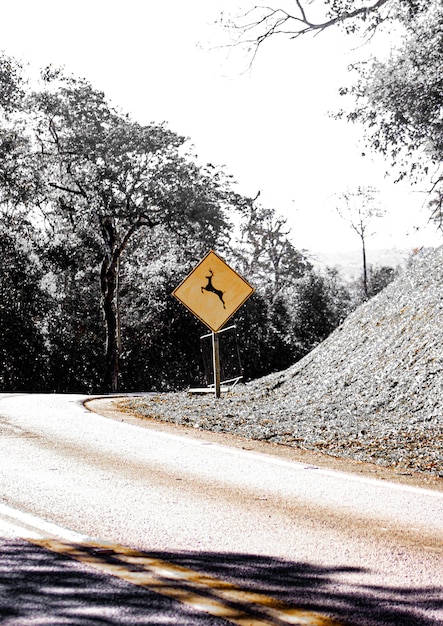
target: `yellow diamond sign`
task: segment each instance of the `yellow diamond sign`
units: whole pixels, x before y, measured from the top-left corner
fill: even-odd
[[[210,251],[174,291],[173,295],[198,318],[214,332],[218,332],[235,312],[239,309],[255,290],[251,285],[234,270],[218,255],[214,251]]]

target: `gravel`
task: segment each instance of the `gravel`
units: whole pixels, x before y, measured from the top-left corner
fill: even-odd
[[[151,418],[187,426],[317,451],[336,457],[374,463],[399,470],[426,473],[443,478],[443,247],[417,254],[409,268],[383,291],[351,314],[340,327],[306,357],[288,369],[237,387],[217,401],[212,395],[192,395],[186,392],[158,394],[127,400],[124,407],[140,417]]]

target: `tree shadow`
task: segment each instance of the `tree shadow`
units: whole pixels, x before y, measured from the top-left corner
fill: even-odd
[[[237,554],[169,553],[158,553],[158,557],[207,574],[230,582],[246,589],[259,589],[261,593],[275,597],[299,608],[318,613],[330,615],[343,624],[371,626],[393,625],[400,626],[441,626],[443,613],[443,587],[403,588],[384,586],[371,586],[365,582],[371,571],[359,568],[341,567],[322,567],[307,563],[302,563],[267,557]],[[342,583],[338,578],[344,574],[351,574],[354,582]],[[359,582],[355,583],[357,577]]]
[[[212,620],[184,605],[177,608],[177,603],[167,597],[149,592],[144,589],[89,568],[68,556],[55,553],[22,540],[0,540],[0,624],[7,626],[41,626],[69,626],[118,625],[139,626],[173,624],[194,626],[219,625],[219,620]]]
[[[58,554],[22,540],[5,540],[0,540],[0,622],[8,626],[21,626],[26,624],[60,626],[66,624],[73,626],[104,625],[151,625],[170,624],[188,626],[215,626],[227,623],[222,619],[208,615],[170,598],[92,569],[64,554]],[[240,588],[269,596],[299,609],[331,616],[341,623],[356,626],[437,626],[442,623],[443,603],[443,588],[395,588],[387,586],[374,587],[364,584],[368,571],[344,567],[322,567],[307,563],[298,563],[276,558],[243,554],[196,552],[138,552],[137,555],[168,562],[232,584]],[[118,563],[119,552],[118,545],[104,550],[82,546],[83,549],[108,564]],[[218,590],[214,587],[207,590],[208,598]],[[137,564],[127,565],[133,571],[140,571]],[[187,583],[173,583],[184,589]]]

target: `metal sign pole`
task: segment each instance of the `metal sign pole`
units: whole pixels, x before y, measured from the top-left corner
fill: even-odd
[[[214,377],[215,397],[219,399],[221,394],[220,385],[220,363],[219,340],[218,333],[214,332],[212,333],[213,347],[213,355]]]
[[[221,390],[221,375],[218,333],[226,323],[253,293],[255,289],[212,250],[211,250],[173,292],[174,296],[212,331],[215,395],[219,399]]]

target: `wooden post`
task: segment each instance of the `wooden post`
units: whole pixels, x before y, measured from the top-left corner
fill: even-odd
[[[220,385],[220,363],[219,342],[219,338],[218,333],[214,332],[212,333],[213,345],[213,355],[214,377],[215,397],[219,399],[221,394]]]

